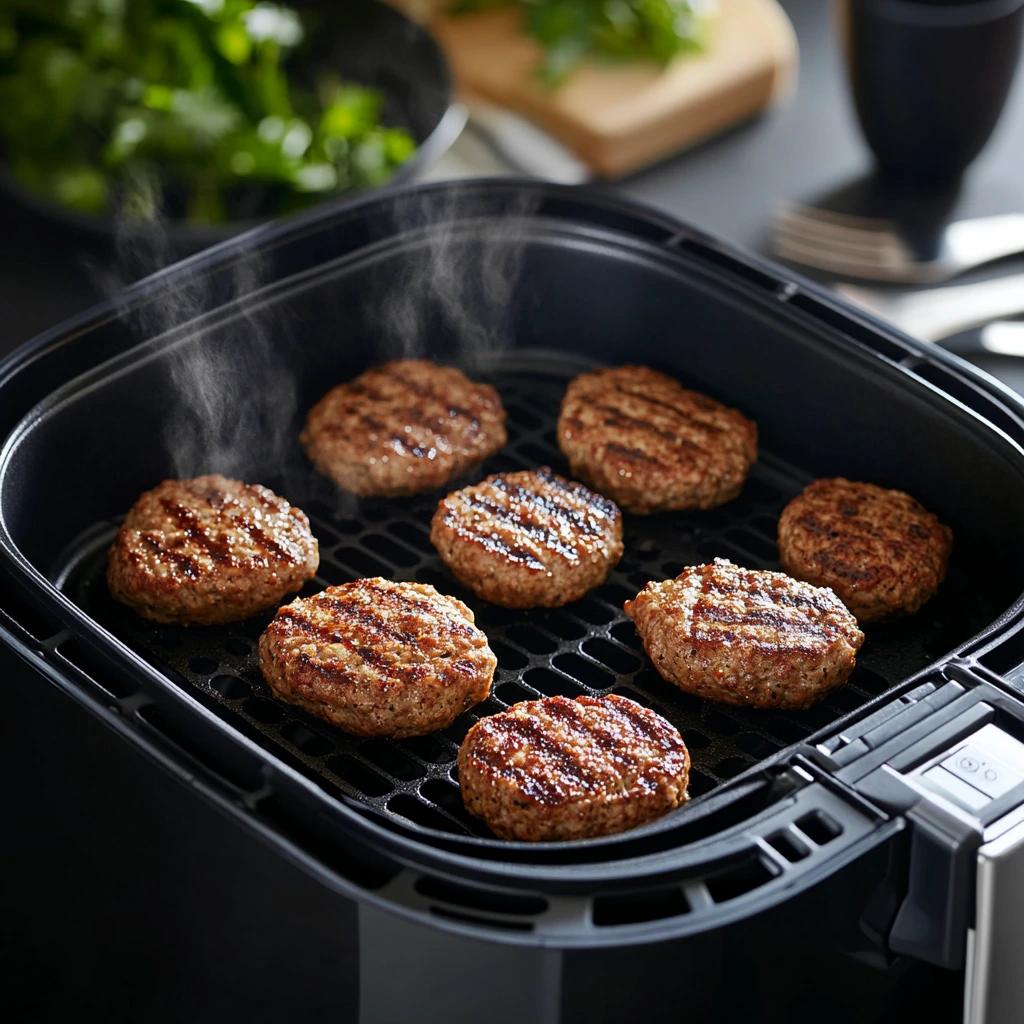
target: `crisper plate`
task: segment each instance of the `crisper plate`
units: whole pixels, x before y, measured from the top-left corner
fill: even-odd
[[[649,581],[670,578],[687,566],[724,556],[746,567],[779,569],[775,542],[778,514],[810,479],[764,451],[740,498],[716,510],[625,517],[625,555],[604,586],[562,609],[513,611],[490,605],[462,588],[445,570],[429,540],[429,522],[443,491],[410,499],[358,501],[338,493],[336,508],[313,495],[330,494],[321,481],[309,478],[309,493],[294,493],[295,481],[284,494],[308,513],[321,550],[321,570],[304,594],[366,576],[426,582],[467,602],[500,661],[492,696],[439,734],[399,741],[358,739],[272,698],[258,668],[256,644],[270,614],[227,627],[178,628],[149,623],[112,599],[105,583],[106,552],[118,526],[114,521],[96,524],[54,572],[55,581],[73,601],[123,642],[242,731],[294,765],[329,792],[345,794],[406,826],[493,839],[487,827],[464,811],[458,787],[456,757],[459,742],[477,719],[520,701],[544,696],[619,693],[657,710],[679,728],[692,755],[691,795],[697,798],[869,701],[985,628],[1003,609],[956,556],[940,595],[914,617],[889,625],[869,625],[858,666],[848,684],[810,711],[789,713],[727,707],[683,694],[656,674],[621,606]],[[568,474],[555,438],[555,422],[567,380],[581,368],[555,354],[512,362],[487,376],[500,392],[509,416],[509,444],[472,476],[544,466]]]

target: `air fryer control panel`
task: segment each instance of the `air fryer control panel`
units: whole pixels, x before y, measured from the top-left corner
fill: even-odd
[[[1005,795],[1024,782],[1024,744],[1010,736],[996,725],[988,724],[945,753],[937,763],[930,762],[910,774],[919,778],[925,786],[968,811],[978,812],[993,800]]]

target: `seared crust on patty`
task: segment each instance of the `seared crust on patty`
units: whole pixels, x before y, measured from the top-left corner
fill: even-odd
[[[432,586],[371,578],[333,587],[281,608],[259,641],[260,668],[275,696],[356,735],[402,737],[423,735],[449,726],[459,714],[488,696],[497,662],[484,633],[475,627],[473,613],[461,601],[438,593]]]
[[[778,544],[781,564],[792,577],[831,588],[861,622],[871,622],[899,614],[913,614],[934,595],[945,577],[952,548],[952,531],[908,494],[842,478],[815,480],[785,508],[779,522]]]
[[[505,412],[496,389],[471,381],[457,369],[419,360],[400,360],[373,367],[353,380],[334,388],[311,409],[301,439],[317,469],[344,489],[362,496],[399,497],[429,491],[447,483],[474,463],[492,455],[506,444]]]
[[[855,654],[865,639],[855,620],[832,591],[798,582],[781,573],[743,569],[724,559],[715,559],[714,564],[689,567],[674,579],[650,584],[623,608],[634,624],[657,671],[685,692],[724,703],[762,708],[797,709],[809,707],[846,681],[855,666]]]
[[[468,812],[484,819],[492,831],[502,838],[529,841],[575,840],[618,833],[656,819],[686,801],[690,759],[678,730],[656,713],[615,694],[599,698],[584,696],[572,700],[559,696],[517,704],[505,712],[482,719],[468,732],[458,754],[459,783]]]
[[[460,581],[489,602],[513,608],[554,607],[577,599],[603,582],[623,553],[621,513],[614,503],[578,483],[567,481],[544,467],[538,470],[493,475],[479,484],[452,493],[440,502],[432,521],[431,540],[446,565]]]
[[[107,578],[112,595],[148,619],[171,624],[219,624],[241,620],[274,605],[315,575],[319,562],[318,545],[305,514],[265,487],[245,484],[216,474],[183,481],[167,480],[141,496],[129,512],[109,552]]]
[[[643,366],[625,366],[612,369],[599,369],[575,378],[568,386],[557,427],[559,443],[570,464],[572,474],[634,514],[647,514],[663,510],[708,509],[737,497],[757,456],[757,427],[740,413],[702,394],[683,388],[676,380]]]

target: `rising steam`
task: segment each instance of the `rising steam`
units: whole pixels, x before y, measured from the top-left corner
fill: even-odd
[[[525,247],[522,230],[523,220],[536,210],[537,200],[523,189],[507,202],[500,218],[479,219],[473,226],[471,237],[467,234],[464,204],[468,201],[462,189],[454,185],[442,191],[400,195],[395,199],[393,215],[397,230],[421,235],[419,244],[405,252],[399,273],[386,282],[386,290],[373,313],[379,324],[385,358],[432,358],[441,348],[454,349],[457,360],[469,370],[482,368],[514,343],[514,324],[511,303],[521,272]]]
[[[189,334],[173,343],[169,358],[174,400],[164,420],[164,442],[170,454],[175,477],[184,478],[215,472],[246,479],[257,466],[262,474],[280,475],[289,449],[297,399],[295,378],[279,357],[284,348],[279,337],[286,324],[258,296],[264,272],[261,257],[254,250],[241,251],[230,269],[233,316],[209,331],[193,323],[211,308],[213,297],[204,278],[197,274],[180,279],[172,290],[160,291],[154,299],[130,311],[136,333],[144,340],[183,330]],[[105,278],[111,289],[161,269],[176,257],[155,197],[158,193],[148,181],[135,182],[133,209],[117,219],[117,268]]]
[[[283,314],[259,299],[264,269],[259,253],[242,251],[230,270],[233,314],[208,331],[197,320],[224,302],[223,294],[213,297],[204,278],[193,274],[130,312],[137,335],[143,340],[190,331],[168,353],[174,399],[164,421],[164,440],[178,479],[216,472],[257,482],[293,476],[294,453],[298,389],[294,368],[288,363]],[[457,362],[471,372],[485,367],[514,341],[511,305],[525,253],[521,221],[535,211],[535,201],[522,189],[500,217],[480,218],[467,234],[463,191],[456,186],[442,191],[400,194],[393,199],[394,228],[414,241],[367,292],[367,315],[361,327],[377,337],[346,337],[352,364],[365,364],[365,348],[374,346],[374,362],[392,358],[431,358]],[[134,191],[144,199],[118,221],[116,270],[101,276],[110,291],[170,264],[175,255],[151,187],[144,181]],[[345,338],[345,324],[330,333]],[[324,392],[340,381],[324,381]]]

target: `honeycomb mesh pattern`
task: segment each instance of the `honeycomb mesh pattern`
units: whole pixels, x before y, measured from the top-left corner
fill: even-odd
[[[358,739],[271,698],[258,667],[256,643],[269,614],[234,626],[183,629],[147,623],[111,599],[104,580],[105,552],[117,524],[113,523],[64,584],[71,597],[125,643],[247,733],[325,788],[422,828],[494,838],[485,825],[464,812],[455,761],[459,744],[474,721],[518,702],[550,695],[622,694],[658,711],[678,727],[692,755],[691,796],[698,797],[861,705],[955,645],[950,629],[970,636],[975,624],[950,620],[959,586],[954,577],[946,586],[954,593],[909,625],[871,634],[850,682],[812,710],[794,713],[764,712],[710,703],[684,694],[656,674],[621,606],[649,581],[671,578],[686,566],[725,556],[746,567],[778,569],[775,539],[778,515],[787,501],[801,490],[807,479],[764,452],[740,498],[712,511],[625,517],[625,555],[604,586],[561,609],[512,611],[485,603],[458,585],[443,567],[429,540],[429,523],[440,494],[395,501],[366,500],[344,513],[316,499],[287,495],[309,513],[321,550],[321,570],[304,594],[366,576],[425,582],[467,601],[500,662],[491,696],[441,733],[399,741]],[[566,376],[515,372],[492,376],[509,413],[509,445],[473,476],[549,465],[558,472],[568,473],[555,438],[555,424]],[[989,609],[975,605],[982,625]]]

